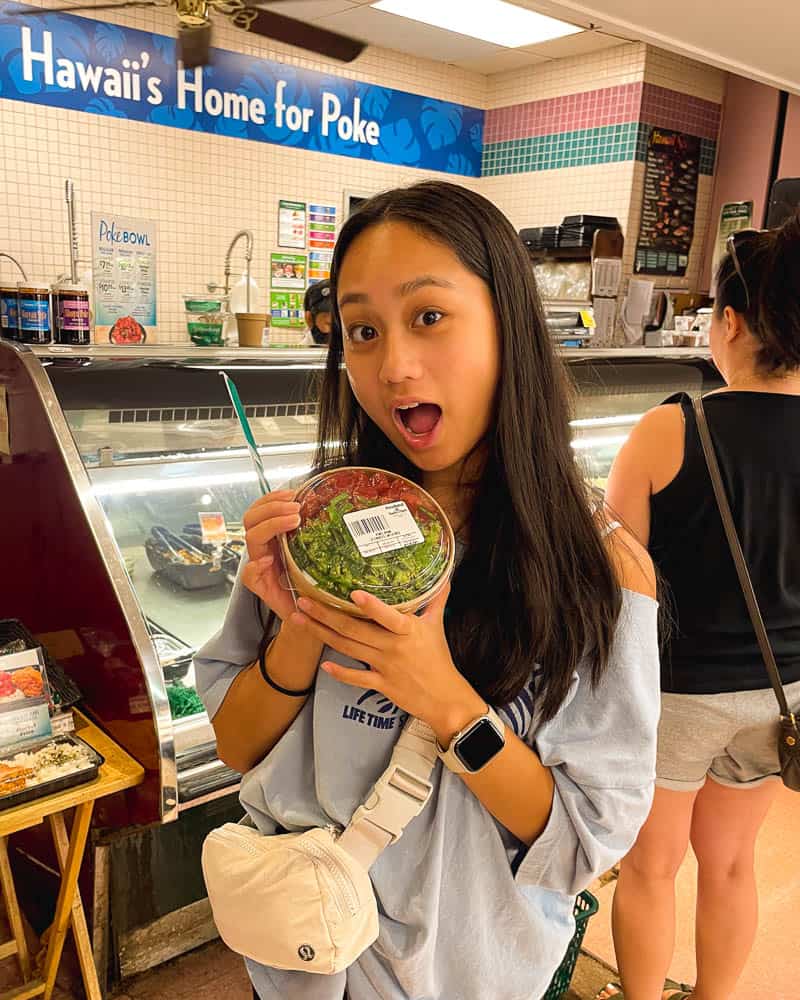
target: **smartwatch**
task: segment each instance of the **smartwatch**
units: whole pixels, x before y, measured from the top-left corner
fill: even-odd
[[[476,719],[454,736],[447,749],[437,745],[438,755],[448,769],[457,774],[470,773],[474,774],[482,770],[501,752],[505,745],[505,725],[493,708],[489,707],[486,713]]]

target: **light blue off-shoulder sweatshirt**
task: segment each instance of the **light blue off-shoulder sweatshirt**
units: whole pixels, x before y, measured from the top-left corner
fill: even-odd
[[[555,786],[551,815],[541,836],[528,849],[496,821],[461,780],[437,762],[433,775],[433,793],[425,810],[377,860],[370,872],[379,905],[380,933],[376,942],[346,971],[334,977],[279,971],[248,961],[248,970],[261,1000],[341,1000],[346,985],[350,1000],[538,1000],[546,990],[574,932],[574,897],[629,850],[650,809],[654,785],[659,693],[656,602],[625,589],[608,671],[598,689],[591,689],[587,662],[574,674],[568,695],[554,720],[541,724],[536,715],[536,669],[533,664],[530,682],[512,704],[497,707],[506,724],[534,749],[553,775]],[[332,823],[344,826],[387,765],[406,716],[378,693],[345,686],[320,670],[314,693],[275,748],[242,779],[241,804],[262,832],[269,835],[279,826],[291,832]],[[213,718],[238,672],[254,661],[262,631],[253,596],[237,580],[223,627],[195,657],[197,688]],[[327,648],[322,656],[350,666],[362,666]]]

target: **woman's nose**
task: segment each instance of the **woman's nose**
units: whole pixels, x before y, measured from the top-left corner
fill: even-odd
[[[383,339],[379,378],[386,384],[398,384],[405,381],[418,379],[422,372],[422,365],[417,346],[413,337],[398,333],[387,332]]]

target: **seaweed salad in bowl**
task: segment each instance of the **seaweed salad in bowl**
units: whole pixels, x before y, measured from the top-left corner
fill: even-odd
[[[301,526],[281,538],[282,549],[290,582],[298,592],[327,605],[363,618],[363,614],[349,598],[354,590],[363,590],[403,612],[413,613],[429,602],[449,579],[455,558],[455,541],[448,519],[436,501],[420,487],[404,477],[370,468],[348,467],[321,473],[306,482],[295,497],[300,506]]]

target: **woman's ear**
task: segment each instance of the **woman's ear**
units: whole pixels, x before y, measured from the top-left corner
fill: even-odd
[[[726,344],[732,344],[739,338],[744,335],[749,333],[743,314],[736,312],[731,306],[726,306],[723,313],[725,332],[724,340]]]

